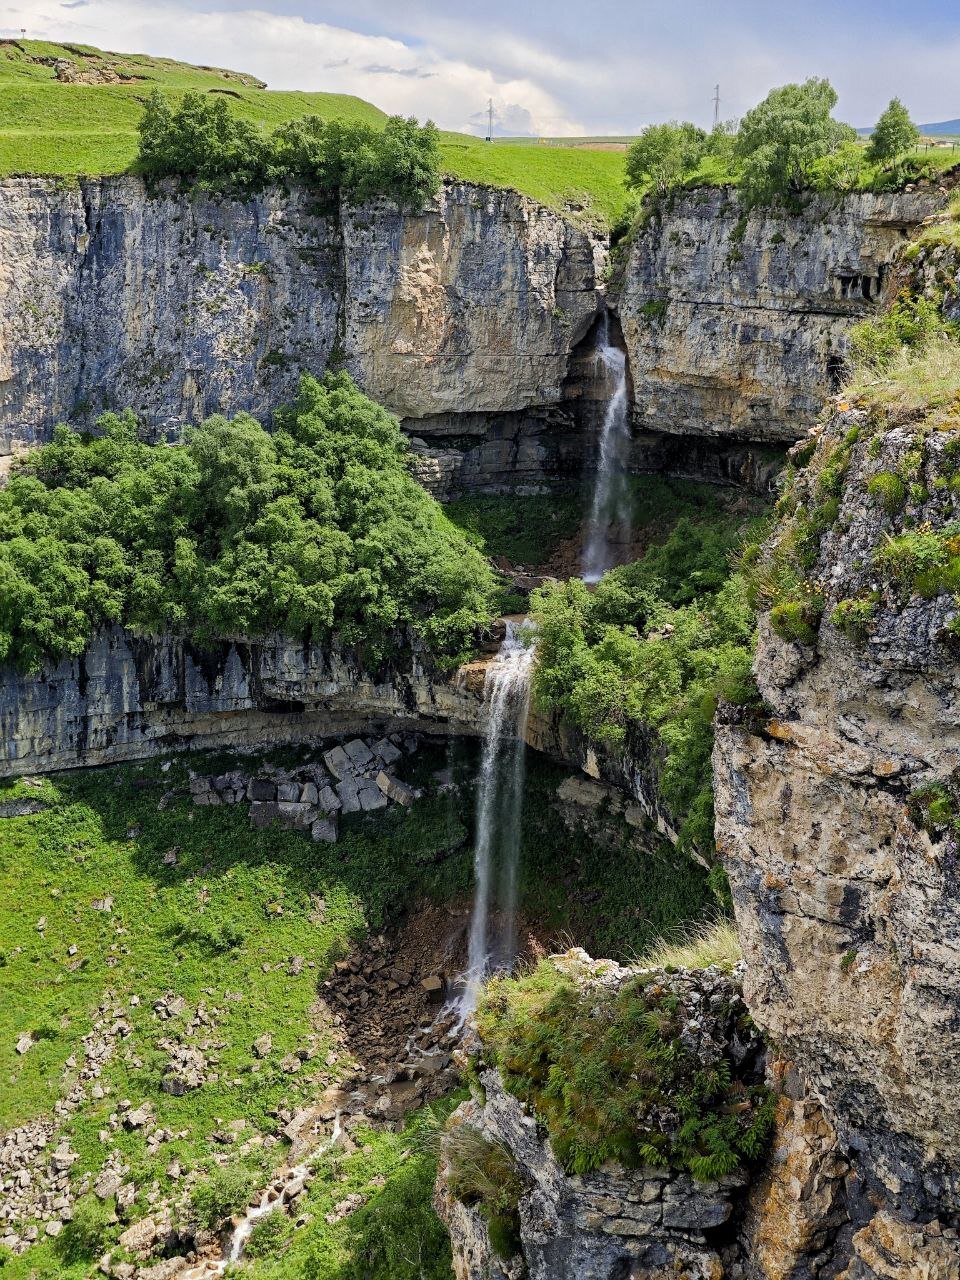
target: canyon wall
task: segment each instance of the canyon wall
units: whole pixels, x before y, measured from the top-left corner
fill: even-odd
[[[846,1279],[960,1275],[960,1103],[956,1067],[960,1050],[960,933],[957,774],[960,763],[960,671],[957,666],[956,597],[923,577],[923,556],[953,554],[948,534],[959,514],[952,435],[916,422],[896,425],[841,406],[823,433],[791,496],[801,522],[823,497],[819,476],[850,450],[838,511],[822,539],[808,579],[824,610],[806,644],[783,639],[762,619],[755,673],[767,711],[719,725],[714,757],[718,843],[728,870],[746,965],[745,994],[753,1015],[781,1053],[793,1059],[838,1137],[833,1155],[847,1163],[839,1204]],[[900,502],[885,500],[876,476],[905,476]],[[775,558],[794,535],[789,516],[767,554]]]
[[[575,484],[594,460],[605,388],[595,366],[591,328],[604,295],[605,244],[560,214],[512,191],[448,181],[420,213],[401,213],[387,201],[329,210],[304,189],[272,190],[242,199],[161,188],[151,194],[137,177],[74,180],[13,178],[0,181],[0,455],[45,438],[59,420],[88,427],[104,409],[132,407],[149,430],[160,437],[214,412],[250,411],[263,420],[294,392],[299,372],[345,366],[366,391],[400,416],[414,443],[414,465],[421,480],[442,499],[470,490],[536,492],[558,483]],[[631,365],[634,438],[630,467],[765,488],[778,459],[755,446],[794,440],[815,420],[854,321],[875,305],[898,244],[941,200],[935,192],[811,199],[801,215],[742,217],[733,193],[709,189],[680,195],[635,237],[615,296]]]
[[[321,374],[331,361],[346,366],[367,392],[405,419],[429,420],[451,414],[485,415],[474,426],[480,436],[503,414],[515,434],[526,410],[560,403],[569,349],[584,333],[598,308],[597,278],[604,246],[563,217],[512,191],[448,182],[420,213],[401,213],[387,201],[328,212],[304,189],[274,190],[241,199],[202,193],[180,194],[168,186],[152,194],[134,177],[77,180],[7,179],[0,183],[0,451],[45,438],[59,420],[89,425],[104,408],[132,407],[146,426],[161,434],[217,411],[247,410],[266,420],[273,408],[293,394],[301,370]]]
[[[202,649],[179,635],[137,636],[116,627],[99,631],[81,656],[50,663],[34,675],[0,668],[0,777],[145,759],[166,752],[226,748],[253,750],[285,743],[301,743],[350,734],[415,730],[444,735],[483,735],[485,724],[483,705],[490,654],[452,672],[439,672],[430,655],[411,636],[398,636],[395,657],[371,669],[359,653],[335,643],[311,644],[276,635],[255,640],[233,638]],[[533,709],[526,725],[527,744],[578,771],[583,777],[570,779],[562,800],[575,811],[611,810],[637,830],[653,828],[668,839],[675,837],[659,797],[660,747],[652,733],[633,732],[622,749],[595,747],[579,731]]]
[[[626,258],[618,305],[635,388],[634,423],[636,432],[750,441],[793,442],[817,419],[825,396],[839,377],[850,326],[869,312],[883,294],[897,253],[916,226],[942,204],[944,196],[933,190],[900,194],[808,195],[800,212],[788,216],[760,208],[746,215],[732,189],[705,189],[676,194],[633,239]]]

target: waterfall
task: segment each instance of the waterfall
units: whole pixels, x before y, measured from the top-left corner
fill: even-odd
[[[529,709],[530,679],[535,647],[521,643],[517,625],[508,621],[506,636],[488,672],[485,685],[486,722],[478,789],[474,858],[475,874],[475,895],[469,935],[468,962],[460,1011],[465,1015],[474,1009],[485,975],[492,969],[509,969],[516,955],[516,891],[525,764],[525,731]],[[498,927],[491,937],[490,908],[495,874]]]
[[[601,433],[599,455],[587,536],[582,556],[582,575],[585,581],[592,583],[598,581],[604,572],[612,566],[611,531],[618,526],[624,531],[630,518],[626,472],[626,465],[630,436],[628,416],[628,390],[626,357],[624,351],[610,342],[609,312],[604,309],[595,360],[597,365],[613,383],[613,390],[607,404]]]

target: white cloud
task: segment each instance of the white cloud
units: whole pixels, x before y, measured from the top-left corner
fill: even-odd
[[[255,9],[201,13],[164,0],[148,5],[132,0],[94,0],[79,10],[66,9],[60,0],[36,0],[29,8],[0,5],[0,33],[17,34],[24,25],[30,37],[83,42],[114,49],[144,52],[248,71],[265,79],[272,88],[312,89],[357,94],[389,112],[431,117],[444,129],[479,132],[471,122],[491,96],[498,111],[529,122],[529,132],[555,135],[583,133],[585,126],[552,94],[529,75],[496,73],[487,63],[449,55],[427,44],[406,44],[402,40],[352,31],[345,28]]]

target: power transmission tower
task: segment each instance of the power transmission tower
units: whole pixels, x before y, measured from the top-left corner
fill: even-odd
[[[720,87],[718,83],[715,87],[714,104],[714,129],[720,124]]]
[[[488,101],[488,132],[485,140],[492,143],[493,102],[492,104],[492,97]]]

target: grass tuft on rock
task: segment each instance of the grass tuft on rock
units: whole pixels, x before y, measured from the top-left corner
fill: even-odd
[[[756,1060],[738,1061],[731,1046],[710,1062],[688,1050],[683,1034],[689,1020],[698,1016],[683,1002],[684,983],[673,983],[659,971],[640,973],[621,984],[573,977],[563,956],[542,960],[530,974],[490,982],[476,1017],[484,1061],[499,1069],[506,1088],[529,1107],[548,1130],[554,1155],[567,1171],[584,1174],[611,1159],[632,1167],[659,1166],[686,1171],[702,1181],[718,1178],[757,1158],[763,1152],[773,1122],[773,1101]],[[731,1039],[735,1028],[747,1039],[750,1025],[746,1009],[731,990],[725,1012],[718,1015]]]

